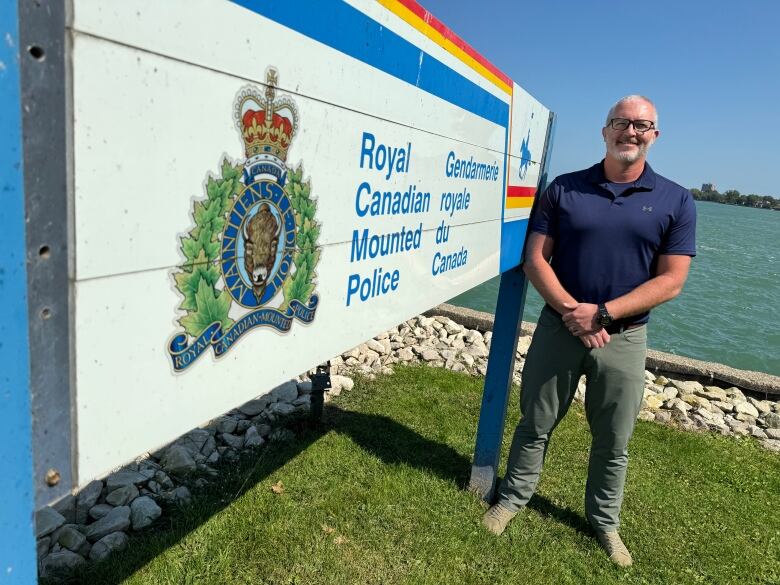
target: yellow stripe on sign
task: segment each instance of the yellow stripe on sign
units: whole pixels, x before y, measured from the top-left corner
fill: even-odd
[[[531,197],[507,197],[505,200],[505,209],[531,208],[535,199]]]
[[[376,0],[382,5],[430,39],[463,62],[506,93],[512,96],[512,87],[503,81],[446,37],[423,21],[406,7],[395,0]]]

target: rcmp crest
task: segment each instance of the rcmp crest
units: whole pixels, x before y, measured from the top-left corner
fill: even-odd
[[[316,200],[312,199],[309,181],[304,181],[302,164],[293,169],[287,165],[288,151],[298,126],[298,113],[294,102],[286,96],[277,98],[277,71],[269,68],[263,93],[251,86],[239,91],[234,104],[234,119],[243,141],[246,159],[232,162],[226,155],[222,160],[220,176],[209,175],[205,185],[205,197],[194,199],[192,215],[195,225],[180,241],[184,262],[172,272],[175,285],[182,298],[179,308],[184,314],[177,321],[182,328],[170,341],[168,350],[175,372],[183,371],[211,347],[216,358],[222,357],[243,336],[259,326],[271,327],[282,333],[289,331],[295,320],[309,324],[314,318],[318,302],[315,271],[321,254],[317,242],[321,225],[315,220]]]

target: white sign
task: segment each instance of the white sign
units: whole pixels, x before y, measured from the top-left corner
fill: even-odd
[[[74,0],[72,57],[75,242],[75,366],[77,418],[77,483],[84,483],[393,326],[518,264],[546,139],[550,112],[411,1],[368,0],[304,2],[137,0],[120,2]]]

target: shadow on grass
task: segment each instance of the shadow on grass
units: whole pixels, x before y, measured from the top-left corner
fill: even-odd
[[[586,535],[595,536],[595,533],[590,525],[584,517],[570,508],[562,508],[547,498],[538,494],[534,494],[526,507],[544,516],[550,517],[562,524],[567,525],[577,531]]]
[[[287,443],[275,443],[270,449],[265,447],[258,450],[256,458],[245,454],[238,462],[218,466],[219,476],[194,495],[193,503],[183,508],[168,508],[155,526],[146,531],[132,535],[127,551],[113,555],[106,561],[88,565],[76,572],[66,583],[115,584],[120,583],[146,564],[185,537],[258,483],[262,481],[326,434],[333,432],[345,434],[366,451],[378,457],[386,464],[406,464],[453,482],[462,489],[467,485],[471,462],[449,446],[432,440],[387,417],[348,411],[332,405],[326,405],[323,422],[316,423],[304,418],[286,421],[283,426],[295,432],[295,439]]]

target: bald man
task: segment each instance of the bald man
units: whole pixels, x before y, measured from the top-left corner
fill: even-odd
[[[604,160],[587,169],[557,177],[542,195],[531,220],[523,270],[545,301],[523,370],[520,405],[522,416],[514,435],[505,477],[499,488],[497,502],[484,514],[483,525],[498,536],[534,493],[551,434],[570,407],[581,375],[587,376],[585,410],[592,437],[585,495],[586,516],[611,561],[624,568],[633,562],[618,532],[628,458],[627,448],[643,398],[647,334],[646,327],[651,309],[677,296],[683,288],[695,249],[696,208],[690,191],[655,173],[646,161],[649,149],[659,136],[657,112],[653,103],[644,96],[633,95],[623,98],[610,108],[602,134],[607,149]]]

